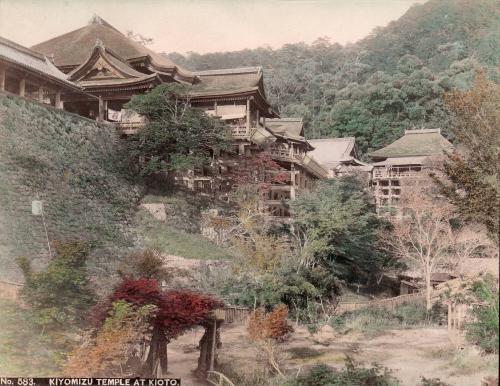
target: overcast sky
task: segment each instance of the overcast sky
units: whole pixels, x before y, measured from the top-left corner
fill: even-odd
[[[89,21],[93,14],[97,14],[121,31],[131,30],[144,36],[155,39],[151,49],[162,52],[207,52],[236,50],[268,45],[274,48],[279,47],[286,43],[305,42],[309,43],[322,36],[329,36],[331,40],[343,44],[356,41],[365,36],[376,26],[383,26],[405,13],[412,4],[426,2],[424,0],[206,0],[0,0],[0,35],[24,45],[29,46],[81,27]]]

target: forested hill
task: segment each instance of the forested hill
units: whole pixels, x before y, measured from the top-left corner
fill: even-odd
[[[366,38],[354,44],[343,46],[333,43],[327,38],[320,38],[310,45],[302,43],[288,44],[279,49],[261,48],[230,52],[203,54],[191,53],[185,57],[175,52],[167,55],[178,64],[193,70],[199,70],[259,65],[264,67],[267,93],[271,101],[283,116],[302,116],[305,120],[308,137],[355,136],[362,152],[381,147],[401,135],[404,129],[413,127],[442,128],[445,132],[450,123],[441,99],[442,93],[455,87],[465,88],[470,85],[475,67],[484,67],[495,78],[495,69],[500,63],[500,3],[496,0],[431,0],[424,4],[413,6],[399,19],[382,28],[377,28]]]

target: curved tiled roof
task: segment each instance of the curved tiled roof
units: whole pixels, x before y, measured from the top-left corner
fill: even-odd
[[[406,130],[404,136],[385,147],[369,154],[370,157],[376,160],[381,158],[398,157],[423,156],[438,155],[442,155],[445,151],[449,151],[453,149],[452,144],[440,134],[440,129],[420,129],[418,130]]]
[[[191,91],[193,95],[200,95],[211,94],[215,95],[221,92],[225,92],[229,91],[236,92],[241,92],[257,90],[261,87],[262,79],[262,69],[259,67],[245,67],[247,68],[224,69],[217,70],[199,71],[193,73],[202,81],[192,86]]]
[[[300,118],[280,118],[276,119],[270,119],[266,121],[266,124],[273,133],[282,135],[297,139],[301,139],[304,140],[304,133],[303,120]]]
[[[346,137],[344,138],[337,138],[315,139],[309,140],[314,149],[311,153],[315,158],[329,169],[333,168],[342,162],[354,160],[356,155],[352,154],[355,149],[355,137]]]
[[[43,55],[20,45],[7,39],[0,37],[0,59],[1,59],[27,69],[48,77],[75,90],[79,90],[78,86],[68,80],[68,76],[62,72],[49,60]]]
[[[192,73],[174,64],[170,59],[163,55],[157,53],[129,38],[105,21],[99,17],[94,17],[88,25],[78,29],[56,37],[44,42],[35,45],[30,48],[53,58],[54,62],[58,67],[69,66],[77,66],[83,63],[97,40],[101,40],[105,46],[110,47],[120,56],[127,60],[148,57],[154,67],[161,69],[166,69],[186,77],[193,78]]]

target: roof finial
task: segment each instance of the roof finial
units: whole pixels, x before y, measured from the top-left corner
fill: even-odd
[[[94,47],[97,47],[104,48],[104,44],[102,40],[98,38],[97,38],[95,42]]]
[[[89,20],[89,24],[103,24],[103,21],[101,17],[94,13],[90,21]]]

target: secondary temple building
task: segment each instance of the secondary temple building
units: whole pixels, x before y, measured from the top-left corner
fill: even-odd
[[[413,130],[406,130],[403,136],[387,146],[369,154],[373,162],[372,183],[377,208],[379,212],[386,211],[393,207],[397,207],[402,193],[405,189],[409,189],[421,180],[429,175],[431,171],[435,171],[437,166],[441,165],[444,159],[445,153],[453,151],[453,145],[441,134],[440,129],[415,129]]]

